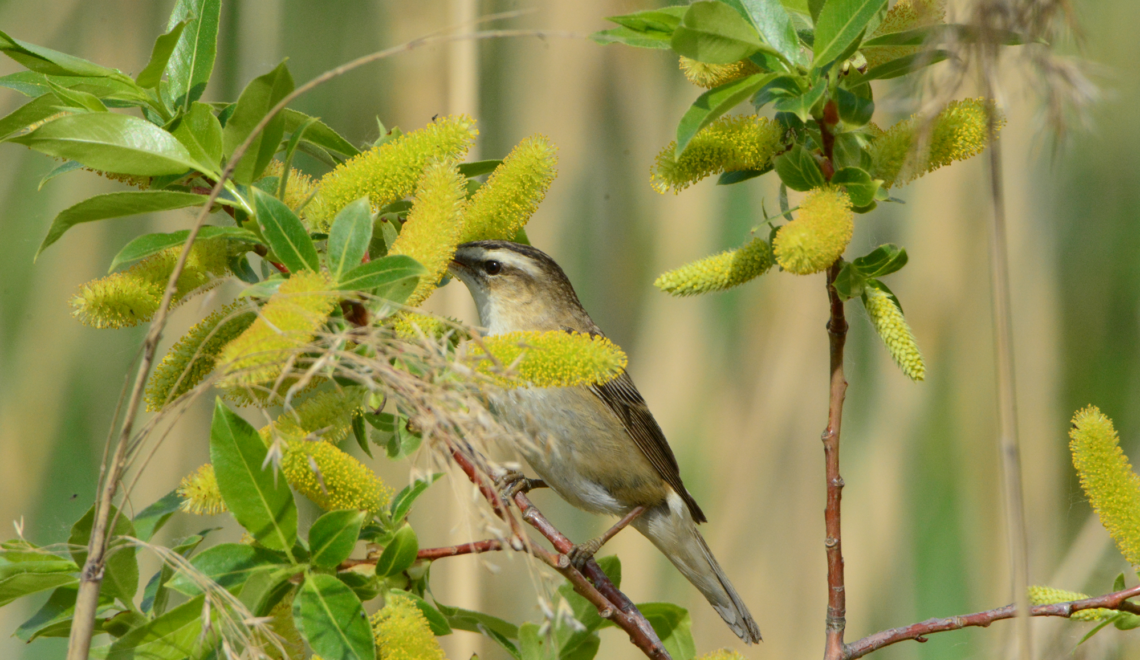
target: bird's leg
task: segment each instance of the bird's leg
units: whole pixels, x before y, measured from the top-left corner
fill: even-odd
[[[602,535],[584,543],[576,545],[567,553],[572,565],[579,570],[600,550],[602,546],[647,510],[645,506],[638,506],[633,509]]]
[[[526,493],[533,489],[547,487],[547,484],[541,479],[534,479],[526,478],[522,472],[518,470],[508,468],[504,472],[494,479],[495,485],[500,488],[503,495],[507,501],[511,501],[518,492]]]

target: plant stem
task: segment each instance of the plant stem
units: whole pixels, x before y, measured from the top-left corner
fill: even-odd
[[[828,597],[826,628],[825,660],[842,660],[845,656],[844,638],[845,626],[845,595],[844,564],[841,541],[841,496],[844,482],[840,474],[839,459],[841,421],[847,383],[843,366],[844,350],[848,326],[845,316],[844,303],[839,297],[833,284],[842,266],[841,260],[837,260],[829,269],[827,275],[827,290],[830,306],[830,318],[827,325],[830,348],[830,371],[828,424],[821,437],[825,454],[826,470],[826,501],[825,514]]]

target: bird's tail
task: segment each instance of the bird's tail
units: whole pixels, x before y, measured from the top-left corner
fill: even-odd
[[[633,521],[632,525],[651,541],[704,596],[737,636],[747,643],[755,643],[761,641],[760,631],[747,608],[721,568],[697,528],[683,502],[672,492],[668,502],[651,509]]]

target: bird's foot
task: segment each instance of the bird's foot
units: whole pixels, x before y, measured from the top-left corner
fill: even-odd
[[[547,487],[547,484],[541,479],[533,479],[525,477],[521,471],[513,469],[507,469],[504,473],[493,480],[505,499],[509,501],[513,500],[514,496],[519,493],[526,493],[533,489]]]
[[[608,539],[604,535],[590,540],[584,543],[574,545],[567,554],[571,564],[576,569],[580,571],[584,568],[586,563],[596,554]]]

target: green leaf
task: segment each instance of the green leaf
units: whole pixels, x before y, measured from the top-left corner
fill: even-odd
[[[869,173],[862,169],[854,167],[845,167],[835,172],[831,180],[832,185],[844,186],[853,206],[858,207],[866,206],[875,201],[875,196],[881,185],[881,180],[874,180]]]
[[[799,39],[790,15],[779,0],[736,0],[744,10],[751,23],[764,38],[789,62],[800,65],[805,65],[806,61],[801,51]]]
[[[898,271],[908,263],[908,257],[905,249],[893,244],[884,244],[865,256],[855,259],[853,263],[854,267],[867,277],[882,277]]]
[[[300,126],[310,120],[316,120],[305,132],[303,141],[333,152],[341,154],[346,157],[353,157],[361,152],[338,133],[320,120],[298,111],[287,108],[283,112],[285,119],[285,131],[292,133],[297,131]]]
[[[623,43],[636,47],[664,49],[670,49],[670,40],[682,17],[687,10],[687,6],[675,6],[638,12],[627,15],[608,17],[609,21],[618,24],[619,28],[598,32],[591,35],[591,39],[601,44],[614,43]]]
[[[368,440],[367,430],[364,419],[361,415],[354,415],[352,418],[352,429],[354,438],[361,449],[369,458],[373,458],[372,452]]]
[[[78,585],[66,585],[54,590],[40,609],[16,629],[14,636],[27,643],[41,637],[69,637],[78,589]],[[98,601],[97,614],[102,614],[113,604],[113,600],[101,594]],[[96,624],[96,632],[100,631],[97,619]]]
[[[393,522],[401,523],[410,511],[416,499],[444,475],[442,473],[433,473],[423,478],[417,478],[394,497],[390,506],[390,516]]]
[[[181,230],[176,232],[166,233],[157,233],[140,236],[128,243],[114,258],[108,271],[113,270],[119,266],[148,257],[170,248],[183,246],[189,235],[189,230]],[[202,226],[195,240],[201,240],[222,237],[250,243],[265,244],[254,233],[244,228],[229,226],[220,227],[214,226]]]
[[[772,171],[773,167],[771,165],[761,170],[740,170],[724,172],[717,179],[716,185],[731,185],[739,183],[755,178]]]
[[[691,628],[692,622],[689,614],[685,609],[670,603],[645,603],[638,605],[638,608],[649,622],[660,639],[665,648],[675,660],[689,660],[696,655],[695,643],[692,637]]]
[[[1001,45],[1019,45],[1027,42],[1023,36],[1011,31],[1001,30],[983,30],[976,26],[960,24],[944,24],[940,23],[903,31],[883,34],[866,40],[860,48],[907,46],[920,46],[934,41],[950,40],[963,44],[972,44],[991,40]]]
[[[328,240],[327,258],[328,270],[338,282],[348,272],[360,265],[372,238],[373,223],[370,203],[368,197],[363,197],[349,204],[336,215],[331,227]]]
[[[332,576],[321,574],[309,574],[306,578],[294,601],[293,616],[313,651],[328,660],[375,660],[376,654],[371,627],[360,601],[350,588]]]
[[[0,87],[8,88],[32,98],[38,97],[50,91],[44,74],[33,71],[25,70],[0,77]]]
[[[166,610],[170,594],[166,584],[174,574],[174,568],[170,563],[164,562],[161,569],[153,576],[144,589],[144,594],[141,609],[152,616],[161,616]],[[171,549],[176,553],[186,558],[201,544],[205,537],[201,534],[196,534],[178,540]]]
[[[220,123],[209,105],[194,101],[187,113],[180,117],[174,125],[171,132],[175,137],[188,151],[204,172],[211,174],[215,177],[219,176],[223,146],[223,133]]]
[[[56,167],[43,178],[37,186],[37,191],[41,190],[46,183],[57,177],[75,170],[83,169],[82,164],[72,161],[65,161]]]
[[[101,592],[118,599],[133,610],[133,599],[138,588],[139,578],[139,570],[134,546],[114,543],[116,539],[127,536],[135,537],[135,527],[126,515],[119,515],[119,511],[111,506],[109,521],[114,521],[114,526],[107,538],[109,548],[104,557],[104,568]],[[71,553],[76,565],[82,567],[88,558],[87,546],[90,540],[94,521],[95,509],[93,505],[83,517],[73,525],[68,541],[74,548]]]
[[[185,571],[178,571],[166,586],[187,596],[195,596],[202,593],[202,577],[207,578],[225,589],[231,589],[243,584],[254,572],[277,569],[289,565],[289,561],[284,554],[259,547],[240,543],[227,543],[212,547],[198,554],[192,559],[193,577]]]
[[[208,196],[191,193],[172,191],[125,191],[94,196],[60,212],[53,221],[36,254],[36,258],[48,247],[56,242],[64,233],[77,224],[133,215],[170,210],[203,205]]]
[[[1112,591],[1115,592],[1124,590],[1126,587],[1125,577],[1122,571],[1114,580]]]
[[[815,23],[814,57],[814,67],[819,69],[835,60],[856,42],[868,24],[887,5],[887,0],[828,0],[821,10]]]
[[[493,172],[502,162],[502,160],[496,160],[484,160],[467,163],[463,163],[458,166],[461,175],[466,178],[470,178]]]
[[[149,541],[155,533],[161,529],[173,514],[179,510],[183,501],[176,488],[137,514],[132,521],[136,532],[135,537],[144,542]]]
[[[481,632],[481,627],[492,630],[506,638],[513,639],[518,638],[518,627],[502,619],[481,612],[446,606],[436,601],[435,605],[438,609],[447,619],[449,627],[453,629],[474,632]]]
[[[818,19],[826,0],[806,0],[812,22],[815,23]]]
[[[173,52],[190,20],[181,20],[165,33],[157,38],[152,49],[152,53],[148,63],[135,79],[136,83],[142,88],[157,88]]]
[[[290,272],[296,273],[302,270],[319,271],[319,257],[314,244],[305,227],[289,207],[272,195],[255,188],[254,191],[257,222],[268,245]]]
[[[709,90],[700,95],[690,107],[680,121],[677,130],[677,142],[674,156],[679,159],[691,140],[697,133],[740,103],[746,100],[774,79],[778,74],[756,74],[739,80],[733,81]]]
[[[250,532],[257,541],[269,549],[290,552],[297,535],[297,512],[292,494],[284,477],[267,465],[267,449],[256,430],[247,422],[230,410],[218,399],[215,406],[210,437],[210,454],[223,500],[238,522]]]
[[[60,112],[60,101],[53,93],[47,93],[21,106],[8,115],[0,119],[0,139],[27,128],[30,125]]]
[[[1129,612],[1121,612],[1111,619],[1115,627],[1119,630],[1131,630],[1140,627],[1140,616]]]
[[[605,45],[613,43],[619,43],[634,47],[667,50],[671,48],[670,38],[635,31],[625,27],[619,27],[596,32],[590,35],[590,39],[600,44]]]
[[[868,99],[863,98],[843,88],[838,88],[837,93],[837,103],[840,119],[850,127],[857,127],[866,125],[871,120],[875,107],[874,102]]]
[[[219,642],[216,628],[212,626],[204,632],[203,627],[205,619],[204,596],[198,596],[142,626],[129,631],[111,645],[106,660],[182,660],[188,658],[202,658]],[[217,612],[211,608],[211,623]]]
[[[109,172],[144,176],[177,175],[196,168],[196,163],[184,146],[169,133],[145,120],[123,114],[98,112],[66,115],[42,125],[31,133],[8,139],[55,157],[74,160],[92,169]]]
[[[403,302],[415,287],[421,275],[426,274],[426,269],[412,258],[406,255],[389,255],[354,268],[342,276],[337,289],[364,291],[376,290],[376,295],[398,302]],[[404,292],[402,298],[398,300],[400,292]]]
[[[1091,630],[1085,635],[1082,638],[1078,643],[1077,646],[1081,645],[1087,641],[1102,629],[1111,624],[1114,620],[1110,619],[1102,622]]]
[[[167,93],[174,106],[186,108],[201,97],[211,76],[216,55],[218,30],[220,18],[221,0],[177,0],[167,26],[168,31],[183,21],[188,21],[165,67],[169,84]]]
[[[359,536],[360,530],[367,516],[367,512],[354,510],[328,512],[314,522],[309,532],[309,542],[311,553],[311,562],[315,565],[327,568],[334,568],[350,556]]]
[[[406,423],[397,423],[394,429],[394,433],[388,441],[387,454],[389,458],[396,459],[400,459],[413,453],[418,449],[422,442],[422,436],[409,430]]]
[[[399,589],[391,589],[390,593],[399,595],[411,599],[424,615],[434,636],[443,636],[451,634],[453,631],[447,619],[441,612],[415,593]]]
[[[833,284],[837,294],[844,301],[859,297],[862,295],[866,285],[866,277],[852,263],[845,263],[836,277]]]
[[[805,123],[812,115],[812,109],[824,96],[827,89],[827,78],[822,78],[809,90],[801,94],[794,94],[778,99],[774,105],[774,109],[780,112],[792,113]]]
[[[84,91],[66,88],[56,83],[50,79],[46,79],[49,87],[55,95],[65,106],[78,109],[85,112],[107,112],[107,107],[94,95]]]
[[[397,531],[392,540],[387,546],[377,560],[375,574],[382,578],[397,575],[408,569],[416,560],[419,547],[416,533],[409,525],[405,524]]]
[[[0,30],[0,51],[30,70],[40,73],[50,75],[103,77],[108,76],[125,77],[114,69],[107,68],[77,57],[15,39]]]
[[[249,137],[255,127],[277,103],[294,90],[294,82],[283,60],[273,71],[256,78],[247,85],[239,98],[236,108],[226,124],[224,131],[224,154],[230,158],[237,147]],[[285,129],[285,117],[279,112],[254,139],[234,171],[233,178],[235,182],[247,185],[259,178],[277,150]]]
[[[698,61],[717,64],[729,64],[745,59],[758,52],[765,51],[775,53],[773,49],[760,41],[759,34],[740,14],[727,5],[719,2],[699,1],[690,5],[681,22],[672,35],[671,46],[677,53]]]
[[[50,554],[37,552],[0,552],[0,606],[6,605],[16,599],[26,595],[75,583],[77,582],[77,573],[81,565]],[[112,588],[104,589],[109,594]],[[104,587],[112,587],[105,582]]]
[[[945,50],[932,50],[903,56],[889,61],[872,68],[863,74],[853,73],[847,80],[849,88],[853,90],[861,85],[874,80],[882,80],[896,78],[948,59],[955,58],[952,52]]]
[[[826,184],[819,166],[811,153],[801,145],[796,145],[790,150],[774,159],[774,167],[783,183],[790,189],[798,191],[808,191]]]

